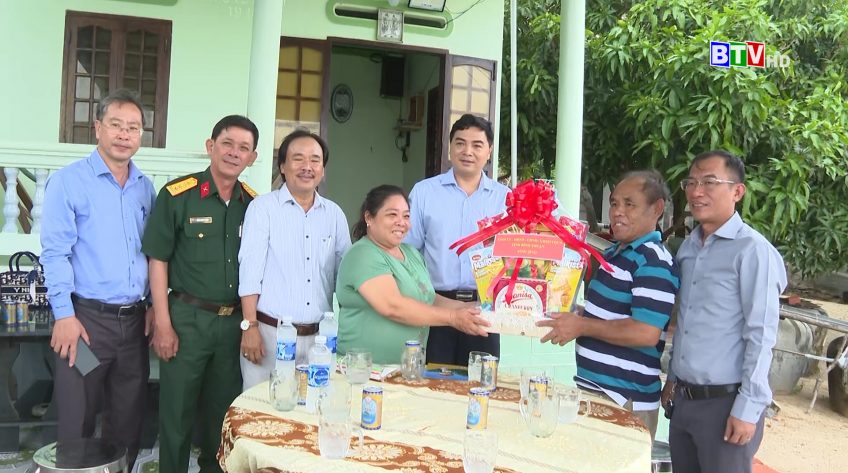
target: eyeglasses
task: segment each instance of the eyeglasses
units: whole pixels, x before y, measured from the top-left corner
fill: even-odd
[[[707,192],[717,188],[721,184],[736,184],[736,181],[726,180],[709,177],[701,180],[692,178],[683,179],[680,183],[681,190],[688,191],[695,190],[698,186],[702,186]]]
[[[102,124],[111,133],[116,135],[123,131],[127,132],[131,136],[135,137],[139,136],[143,133],[143,129],[136,125],[124,126],[120,123],[116,122],[111,122]]]

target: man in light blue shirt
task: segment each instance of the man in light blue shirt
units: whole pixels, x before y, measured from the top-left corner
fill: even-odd
[[[51,346],[57,354],[54,396],[58,409],[58,441],[94,436],[98,412],[107,412],[101,430],[102,436],[128,449],[130,470],[138,452],[149,370],[147,337],[153,313],[147,309],[148,277],[146,257],[141,253],[141,238],[155,199],[153,183],[140,172],[131,159],[139,148],[144,124],[143,106],[130,91],[118,90],[103,99],[97,108],[95,126],[98,146],[87,159],[75,162],[51,175],[46,187],[41,236],[42,252],[40,260],[44,267],[49,300],[55,317]],[[85,376],[75,368],[78,343],[86,344],[101,363]]]
[[[323,313],[333,311],[332,302],[338,266],[344,253],[351,245],[348,223],[341,208],[333,202],[319,195],[316,189],[323,179],[329,155],[328,148],[322,137],[299,128],[287,136],[279,146],[278,165],[285,180],[280,189],[258,197],[249,205],[245,218],[239,257],[239,289],[244,317],[241,349],[243,354],[241,364],[244,390],[268,379],[275,363],[276,329],[278,320],[291,317],[297,331],[296,363],[305,364]]]
[[[662,402],[668,412],[672,409],[669,437],[674,472],[732,473],[752,472],[752,459],[762,440],[765,410],[772,400],[768,377],[779,319],[779,296],[786,287],[787,280],[782,257],[762,235],[743,222],[734,208],[746,192],[744,165],[740,159],[723,150],[705,152],[696,156],[682,185],[693,217],[700,224],[682,244],[676,256],[681,275],[679,317],[673,341],[673,352],[667,385],[663,389]]]
[[[404,241],[422,252],[436,293],[448,298],[471,303],[479,300],[467,253],[459,255],[449,248],[452,243],[478,230],[477,222],[486,217],[497,216],[505,211],[505,198],[510,189],[485,175],[483,169],[491,157],[494,136],[491,123],[483,118],[465,114],[453,124],[449,136],[451,169],[444,173],[421,181],[414,186],[410,194],[411,228]],[[431,327],[426,353],[428,362],[461,365],[466,365],[470,351],[484,351],[499,357],[500,351],[499,337],[496,333],[485,337],[468,335],[449,327]]]

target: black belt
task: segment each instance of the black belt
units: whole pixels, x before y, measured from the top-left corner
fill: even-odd
[[[108,304],[92,299],[83,298],[75,294],[71,294],[71,299],[74,304],[103,313],[119,316],[131,316],[143,314],[145,313],[147,306],[145,301],[141,300],[131,304],[122,305],[116,304]]]
[[[452,290],[448,291],[436,290],[436,293],[450,299],[456,300],[464,302],[470,302],[479,300],[478,290]]]
[[[678,379],[675,385],[675,390],[679,390],[683,396],[690,400],[703,400],[728,396],[737,394],[741,384],[739,383],[719,385],[698,385],[685,382]]]
[[[298,336],[309,336],[318,333],[319,327],[319,323],[305,324],[298,324],[292,323],[296,330]],[[271,316],[263,312],[257,310],[257,321],[276,328],[278,324],[278,319]]]
[[[240,307],[241,303],[240,301],[227,305],[223,305],[207,301],[182,292],[171,290],[170,295],[188,304],[195,306],[204,310],[212,312],[220,316],[230,316],[234,311]]]

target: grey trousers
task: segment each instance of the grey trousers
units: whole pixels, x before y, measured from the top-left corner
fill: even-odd
[[[764,425],[764,412],[757,423],[756,431],[752,440],[743,446],[728,443],[723,440],[728,418],[735,399],[733,395],[704,400],[688,400],[679,391],[674,394],[674,409],[669,428],[669,441],[671,453],[672,469],[675,473],[751,473],[753,457],[759,447],[763,437]]]
[[[69,367],[67,359],[56,358],[54,384],[54,401],[57,405],[58,421],[57,435],[59,441],[71,439],[94,437],[97,415],[102,412],[101,437],[127,449],[128,471],[132,468],[138,453],[146,404],[146,393],[149,374],[148,341],[144,334],[144,315],[122,316],[104,313],[75,304],[76,317],[87,331],[91,343],[90,348],[100,362],[99,366],[83,377],[76,368]]]

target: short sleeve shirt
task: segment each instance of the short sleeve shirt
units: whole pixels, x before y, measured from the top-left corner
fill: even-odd
[[[621,406],[628,400],[633,401],[633,411],[658,409],[660,394],[660,360],[665,344],[665,335],[680,282],[678,269],[670,253],[662,243],[660,232],[651,232],[627,245],[616,244],[603,255],[614,270],[609,272],[601,268],[594,276],[587,289],[584,315],[589,318],[604,320],[616,320],[630,318],[662,330],[660,339],[655,346],[635,347],[621,346],[591,337],[578,337],[576,344],[577,384],[592,389],[601,389]]]
[[[202,172],[181,177],[166,185],[160,192],[143,237],[142,251],[151,258],[168,262],[168,279],[170,288],[214,303],[229,304],[238,300],[238,254],[244,217],[252,196],[240,182],[235,185],[229,203],[222,201],[208,168]],[[184,191],[180,186],[189,187]]]
[[[421,254],[409,244],[401,244],[400,248],[404,256],[404,261],[400,261],[379,248],[367,236],[354,243],[341,262],[336,285],[336,293],[340,307],[339,322],[338,351],[343,353],[352,348],[363,348],[369,350],[375,363],[384,364],[400,363],[405,340],[418,340],[425,344],[430,328],[407,325],[393,321],[375,311],[359,292],[360,285],[372,278],[386,274],[392,274],[401,294],[427,304],[434,303],[435,293]]]

